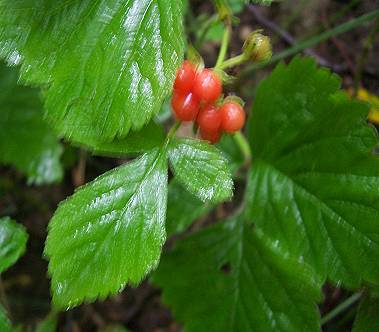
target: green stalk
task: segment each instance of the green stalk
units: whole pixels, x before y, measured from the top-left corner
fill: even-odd
[[[334,28],[326,31],[320,34],[314,36],[306,40],[301,42],[296,45],[281,52],[272,57],[270,61],[262,64],[254,64],[248,67],[240,73],[240,78],[243,78],[249,75],[253,72],[258,69],[277,62],[288,57],[293,55],[305,49],[313,47],[318,44],[332,37],[342,34],[351,30],[358,27],[364,23],[371,21],[378,17],[379,17],[379,10],[376,10],[369,13],[353,19]]]
[[[222,40],[221,46],[217,61],[215,67],[217,70],[222,65],[225,59],[229,45],[231,33],[231,26],[228,24],[226,24],[225,27]]]
[[[323,317],[322,317],[321,321],[321,325],[323,325],[327,323],[333,319],[348,308],[354,303],[358,300],[359,300],[362,294],[361,293],[358,293],[354,294],[350,297],[340,304],[335,308]]]
[[[233,135],[233,137],[235,141],[242,153],[244,157],[245,163],[248,164],[252,159],[252,155],[249,143],[246,138],[241,131],[239,131]]]
[[[224,70],[230,68],[240,65],[246,62],[247,60],[246,56],[244,54],[240,54],[240,55],[234,57],[227,60],[223,62],[217,66],[215,67],[218,69]]]
[[[231,17],[224,17],[224,23],[225,27],[222,41],[220,50],[216,64],[215,69],[225,70],[226,69],[240,64],[246,61],[246,57],[242,54],[238,56],[229,59],[225,61],[226,54],[228,49],[232,32],[232,26]],[[239,131],[232,136],[241,151],[244,157],[246,164],[250,162],[252,157],[250,147],[248,142],[245,136]],[[226,8],[226,4],[224,0],[216,0],[215,2],[221,18],[222,13],[222,9],[223,5]],[[228,10],[224,11],[228,13]]]
[[[171,128],[167,135],[167,141],[170,141],[174,136],[176,132],[179,128],[181,126],[181,122],[179,121],[177,121]]]

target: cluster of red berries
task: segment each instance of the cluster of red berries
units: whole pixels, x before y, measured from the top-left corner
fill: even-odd
[[[227,98],[223,102],[218,103],[222,93],[222,82],[218,75],[211,69],[207,69],[197,70],[196,66],[186,60],[178,70],[174,84],[174,91],[172,99],[172,108],[176,117],[180,121],[195,121],[200,130],[200,137],[213,143],[218,142],[223,132],[230,133],[236,132],[243,128],[246,116],[243,107],[237,102]]]

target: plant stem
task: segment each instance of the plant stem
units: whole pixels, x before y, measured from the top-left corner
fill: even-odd
[[[244,157],[245,161],[246,164],[250,163],[250,162],[252,159],[252,155],[251,151],[250,146],[246,138],[241,131],[239,131],[233,135],[233,137],[235,141],[242,153]]]
[[[176,132],[179,128],[181,126],[181,122],[179,121],[177,121],[171,128],[167,135],[167,141],[170,141],[174,136]]]
[[[293,55],[303,50],[314,46],[330,38],[346,32],[355,28],[367,22],[379,17],[379,10],[374,10],[374,11],[351,20],[335,27],[320,34],[314,36],[304,41],[300,42],[292,47],[285,50],[273,56],[269,62],[261,64],[255,64],[246,68],[246,69],[241,72],[240,78],[248,76],[254,71],[267,65],[275,63],[283,59]]]
[[[362,294],[360,293],[355,293],[350,297],[340,304],[335,308],[323,317],[322,317],[321,321],[321,325],[323,325],[327,323],[337,316],[342,312],[352,305],[354,303],[360,298]]]
[[[217,61],[215,67],[217,69],[221,67],[224,62],[227,52],[230,40],[231,32],[231,28],[230,24],[226,23],[223,36],[220,50]]]
[[[223,70],[237,66],[246,62],[247,59],[246,58],[244,54],[239,54],[241,55],[236,56],[225,61],[221,64],[219,66],[215,66],[219,69]]]

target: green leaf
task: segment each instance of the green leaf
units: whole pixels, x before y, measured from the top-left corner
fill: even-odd
[[[81,188],[71,197],[60,204],[50,223],[45,252],[49,259],[49,272],[52,278],[53,303],[59,308],[70,307],[80,304],[83,300],[94,301],[98,296],[102,299],[121,290],[129,283],[136,285],[158,264],[162,246],[166,237],[164,226],[167,201],[167,160],[166,151],[156,149],[127,164],[108,172]]]
[[[342,282],[348,286],[356,287],[363,281],[379,284],[379,278],[379,229],[378,217],[379,213],[379,159],[373,152],[378,142],[374,129],[366,123],[367,105],[351,100],[344,94],[337,92],[341,81],[326,70],[317,70],[314,60],[297,58],[289,66],[279,65],[270,77],[262,82],[258,90],[249,127],[249,137],[254,157],[247,194],[247,215],[268,237],[278,240],[278,245],[313,266],[322,282],[328,277],[335,282]]]
[[[242,332],[251,331],[270,332],[274,331],[287,332],[320,331],[320,318],[315,302],[320,300],[321,292],[313,277],[313,272],[304,265],[291,258],[261,233],[256,232],[240,219],[228,221],[211,227],[177,243],[172,251],[163,255],[161,263],[153,278],[154,283],[163,288],[163,300],[172,307],[174,315],[185,327],[184,332]]]
[[[3,217],[5,218],[0,218],[0,273],[4,272],[7,269],[14,264],[25,251],[27,241],[28,237],[27,233],[24,227],[12,220],[8,217]]]
[[[180,185],[177,179],[173,179],[168,186],[168,200],[166,224],[167,235],[170,236],[185,231],[195,220],[208,213],[213,208],[212,204],[202,202],[202,201],[190,193]]]
[[[62,153],[62,148],[56,136],[43,120],[42,105],[37,90],[18,86],[16,71],[6,67],[0,64],[0,163],[13,165],[18,169],[27,175],[29,183],[42,184],[55,182],[61,179],[63,174],[62,168],[59,160]]]
[[[352,332],[368,332],[379,331],[379,298],[374,298],[366,297],[361,303],[359,307],[358,313],[353,327]]]
[[[132,132],[126,137],[122,139],[117,139],[111,142],[98,143],[92,144],[89,146],[85,144],[84,147],[89,148],[93,153],[97,155],[119,157],[130,155],[135,155],[139,153],[145,152],[154,148],[160,145],[164,142],[165,137],[165,133],[162,127],[153,121],[152,121],[138,132]]]
[[[0,305],[0,331],[3,332],[14,332],[12,325],[10,321],[4,308]]]
[[[231,198],[233,191],[233,183],[227,160],[218,149],[204,141],[189,139],[175,139],[170,143],[169,157],[175,176],[182,185],[191,193],[200,198],[203,202],[208,201],[215,203],[221,202]]]
[[[9,63],[15,64],[22,63],[21,72],[21,80],[29,84],[37,84],[46,86],[46,116],[60,134],[75,142],[88,143],[98,141],[110,141],[117,137],[125,137],[131,129],[138,132],[159,110],[164,99],[171,89],[176,69],[182,60],[184,46],[182,20],[182,1],[172,0],[78,0],[66,1],[40,0],[0,0],[0,55],[6,58]]]

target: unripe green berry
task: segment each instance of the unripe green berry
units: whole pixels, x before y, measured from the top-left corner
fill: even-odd
[[[264,62],[270,60],[272,53],[272,47],[271,42],[269,37],[262,34],[260,30],[259,30],[250,34],[247,39],[243,47],[243,52],[246,57],[247,58],[251,59],[256,62]]]

